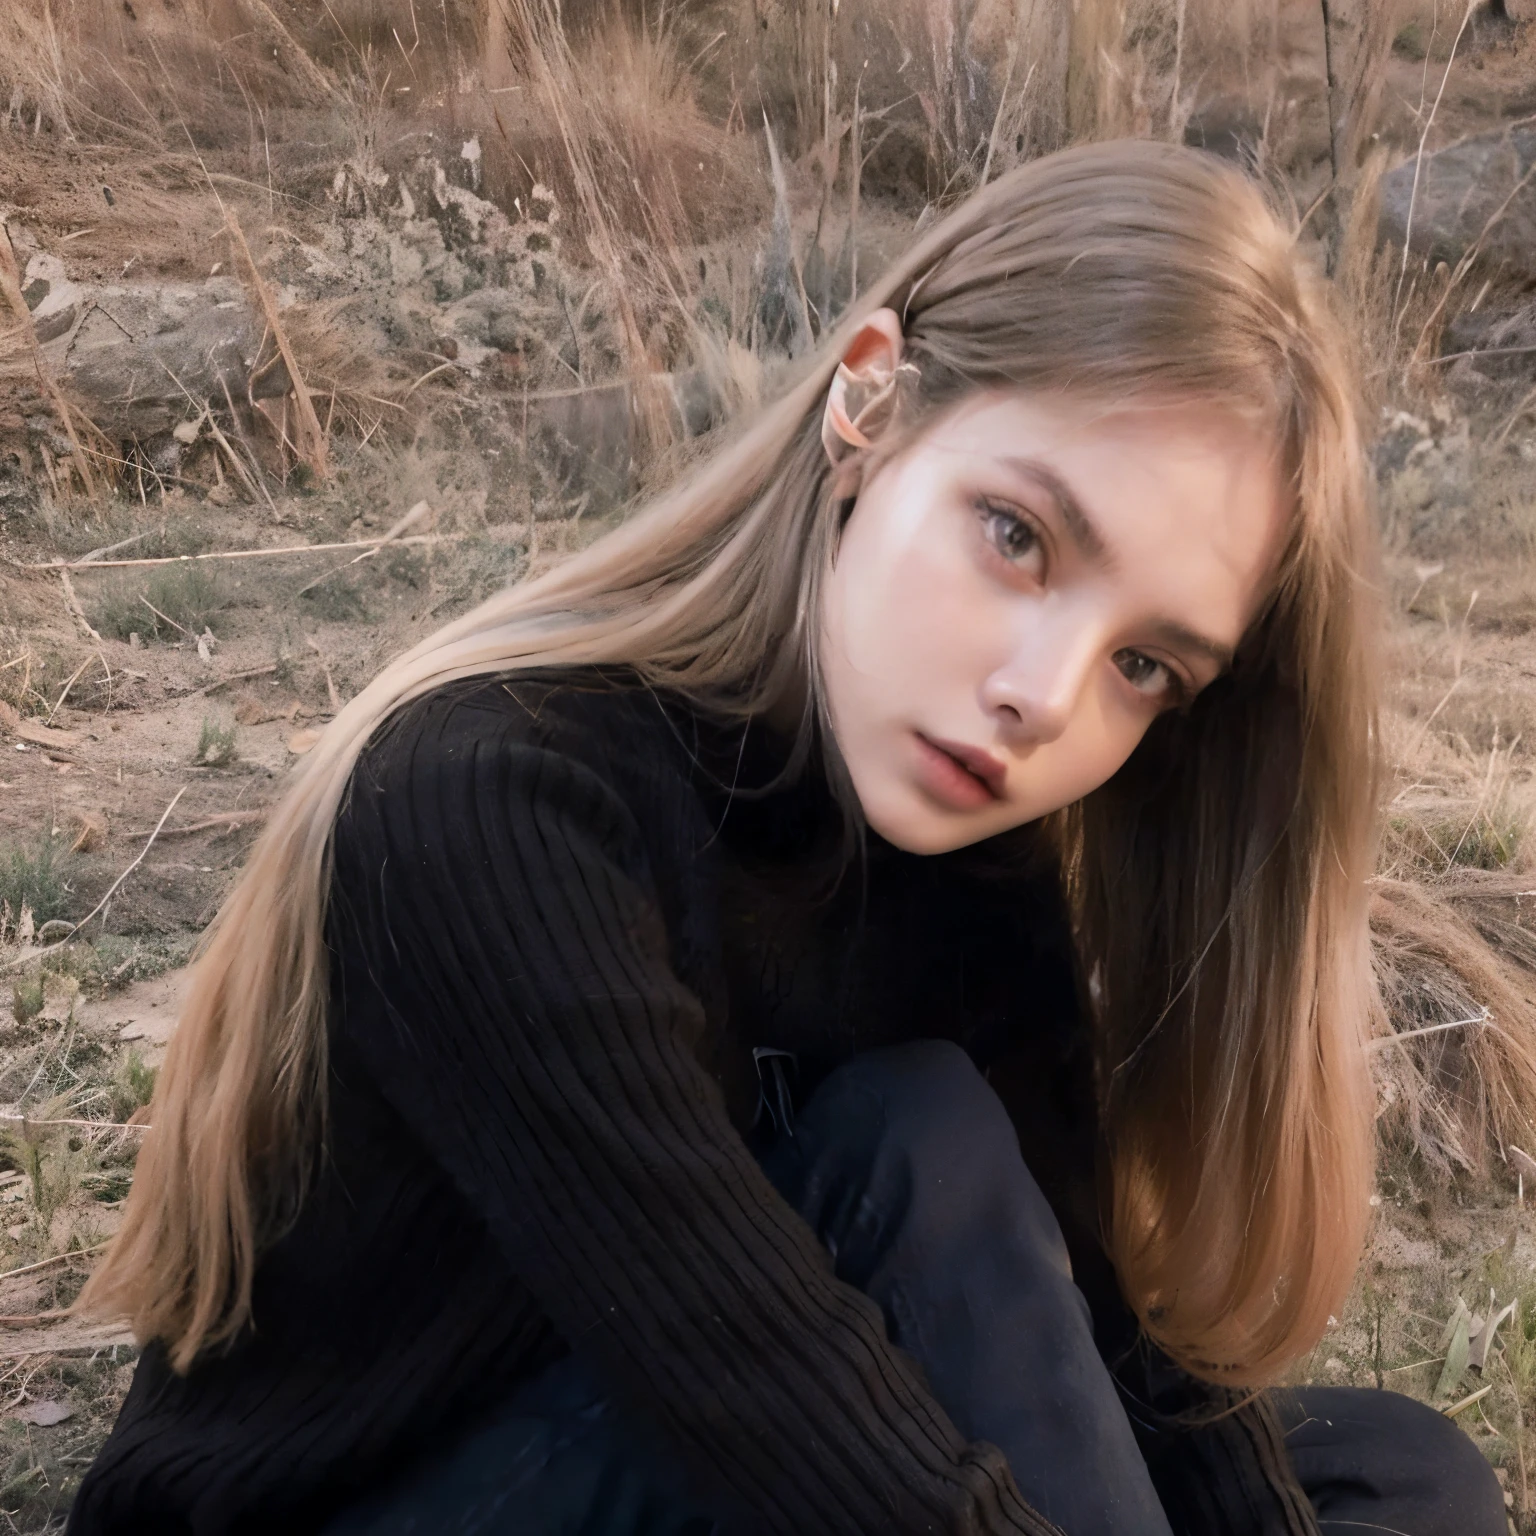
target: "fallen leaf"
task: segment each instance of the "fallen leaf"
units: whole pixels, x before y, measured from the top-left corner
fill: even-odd
[[[1516,1172],[1526,1180],[1536,1184],[1536,1160],[1516,1145],[1510,1144],[1506,1148],[1510,1161]]]
[[[75,1408],[65,1400],[42,1399],[25,1403],[10,1412],[10,1416],[28,1424],[40,1427],[53,1426],[74,1416]]]
[[[1443,1368],[1433,1394],[1436,1399],[1448,1396],[1456,1387],[1467,1369],[1469,1354],[1471,1319],[1464,1302],[1459,1304],[1458,1311],[1454,1314],[1452,1331]]]
[[[289,702],[264,701],[258,697],[248,694],[239,699],[234,711],[236,721],[243,725],[252,726],[279,720],[291,723],[301,714],[302,704],[296,700]]]
[[[1442,1352],[1448,1349],[1454,1336],[1458,1323],[1465,1317],[1469,1316],[1469,1310],[1463,1298],[1458,1296],[1455,1308],[1444,1328],[1438,1342],[1437,1348]]]
[[[1491,1317],[1482,1328],[1473,1331],[1469,1340],[1468,1368],[1481,1375],[1500,1326],[1516,1312],[1517,1303],[1512,1301],[1501,1311]]]
[[[287,744],[289,751],[297,755],[308,752],[319,740],[322,734],[321,730],[311,727],[306,727],[292,734],[289,738]]]
[[[77,834],[71,846],[71,852],[91,852],[103,846],[107,839],[108,825],[105,817],[98,813],[78,809],[73,816],[78,828]]]

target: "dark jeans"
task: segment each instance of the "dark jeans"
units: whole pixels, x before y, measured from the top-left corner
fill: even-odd
[[[1005,1109],[961,1050],[928,1041],[862,1056],[828,1077],[763,1161],[771,1179],[825,1243],[839,1276],[881,1305],[892,1341],[920,1362],[935,1396],[965,1435],[1001,1447],[1023,1495],[1068,1536],[1172,1536],[1110,1372],[1095,1347],[1088,1306],[1075,1284],[1055,1216],[1027,1170]],[[452,1449],[431,1456],[326,1528],[328,1536],[710,1536],[715,1523],[689,1495],[666,1453],[650,1443],[579,1358],[573,1355],[524,1386],[500,1413]],[[1327,1536],[1506,1536],[1503,1497],[1489,1466],[1464,1434],[1440,1414],[1396,1393],[1324,1387],[1290,1394],[1282,1407],[1292,1464]],[[1218,1536],[1262,1536],[1262,1517],[1237,1511]]]

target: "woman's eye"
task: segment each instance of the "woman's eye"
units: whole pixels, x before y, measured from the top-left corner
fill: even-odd
[[[987,537],[997,552],[1012,563],[1021,564],[1033,560],[1038,562],[1043,555],[1042,541],[1032,524],[1007,507],[984,499],[980,505]]]
[[[1180,687],[1179,680],[1168,666],[1144,654],[1131,650],[1123,650],[1116,653],[1114,660],[1117,667],[1134,688],[1150,697],[1176,694]]]

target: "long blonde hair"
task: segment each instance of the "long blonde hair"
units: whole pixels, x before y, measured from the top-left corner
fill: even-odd
[[[181,1370],[249,1322],[253,1268],[301,1203],[325,1130],[328,974],[324,937],[331,829],[360,749],[404,702],[460,677],[561,664],[626,663],[648,681],[745,715],[814,682],[820,583],[835,553],[840,514],[818,428],[837,357],[865,313],[889,305],[903,318],[911,382],[881,454],[976,387],[1069,390],[1112,402],[1190,400],[1260,418],[1289,474],[1295,513],[1274,594],[1232,669],[1184,714],[1164,717],[1112,782],[1053,820],[1092,1013],[1109,1168],[1106,1233],[1124,1292],[1152,1335],[1192,1370],[1235,1383],[1264,1381],[1315,1341],[1349,1285],[1362,1243],[1372,1168],[1372,1120],[1363,1046],[1372,1000],[1362,892],[1372,850],[1375,767],[1371,514],[1343,336],[1287,222],[1238,170],[1192,150],[1131,141],[1065,150],[1000,178],[941,221],[867,294],[798,384],[727,447],[650,507],[554,571],[500,593],[396,660],[334,718],[276,810],[203,944],[159,1085],[124,1224],[80,1304],[126,1317]]]

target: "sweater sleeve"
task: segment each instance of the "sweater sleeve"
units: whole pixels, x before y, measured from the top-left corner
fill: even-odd
[[[927,1391],[918,1369],[889,1343],[877,1308],[836,1279],[815,1237],[773,1189],[728,1120],[722,1096],[695,1057],[703,1010],[671,970],[664,920],[633,809],[592,766],[505,730],[410,740],[356,775],[335,835],[331,925],[345,990],[335,1027],[350,1031],[383,1092],[484,1222],[512,1268],[565,1336],[594,1358],[733,1508],[733,1527],[795,1534],[1054,1532],[1021,1498],[996,1448],[966,1442]],[[370,1006],[355,1007],[354,989],[370,992]]]

